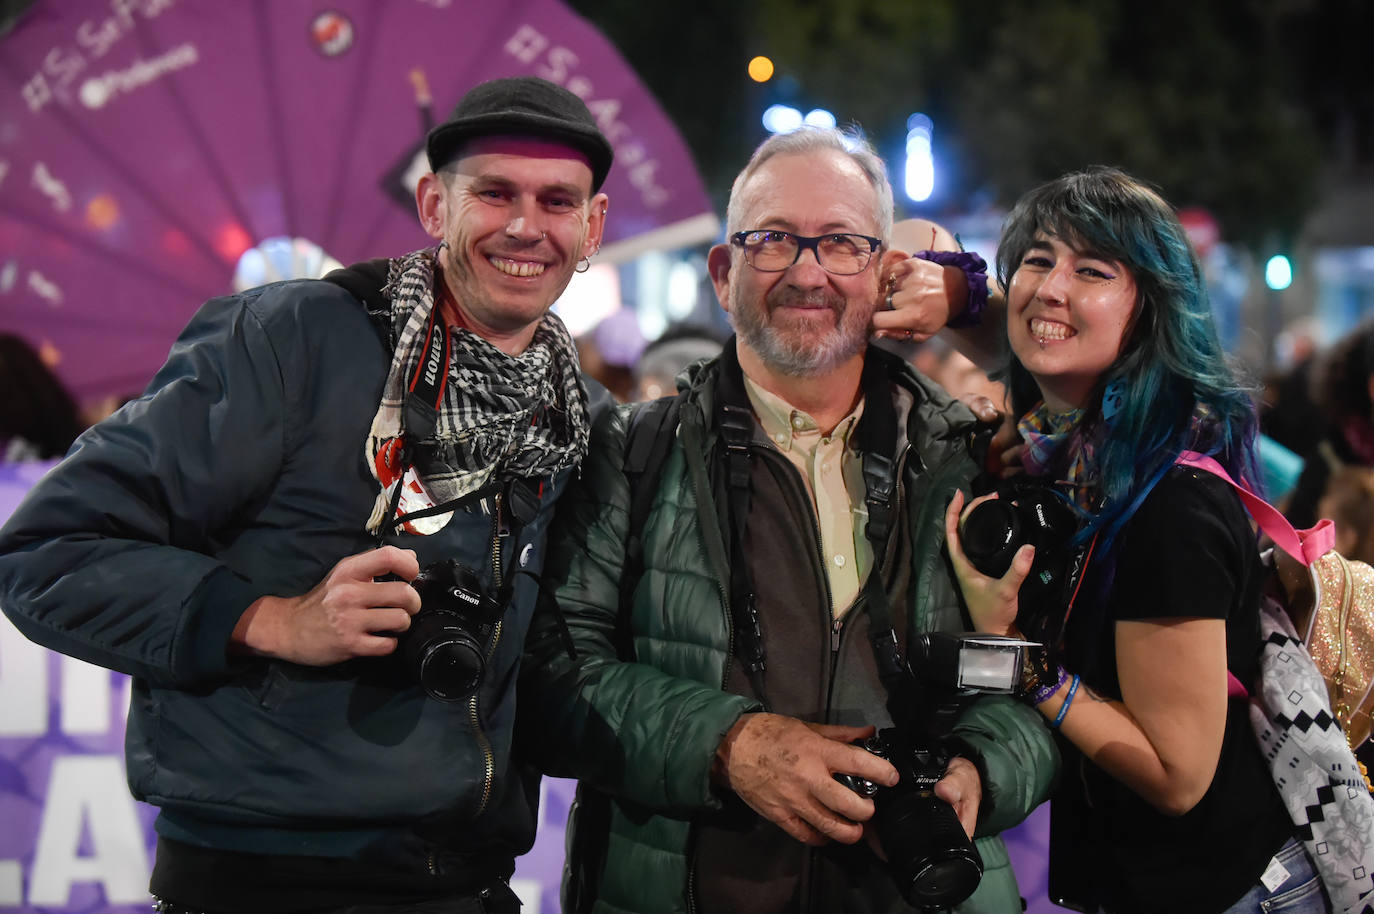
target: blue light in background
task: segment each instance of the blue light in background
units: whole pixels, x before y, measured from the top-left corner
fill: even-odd
[[[1265,282],[1271,290],[1279,291],[1288,288],[1291,284],[1293,276],[1291,262],[1286,256],[1279,254],[1271,257],[1266,264],[1265,271]]]
[[[933,194],[935,177],[931,141],[933,123],[929,117],[920,113],[914,113],[907,121],[906,158],[904,177],[904,189],[909,199],[918,202],[927,200]]]
[[[803,115],[798,109],[776,103],[765,110],[762,117],[762,124],[769,132],[774,134],[790,132],[803,125]]]

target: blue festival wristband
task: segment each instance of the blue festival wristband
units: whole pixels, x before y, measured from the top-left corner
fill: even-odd
[[[1070,683],[1069,690],[1054,720],[1049,725],[1051,729],[1057,730],[1060,726],[1067,714],[1080,683],[1080,675],[1074,674]]]
[[[963,311],[949,320],[946,326],[957,329],[976,326],[980,323],[988,301],[987,265],[984,259],[976,253],[964,251],[927,251],[918,252],[911,256],[942,265],[958,267],[965,275],[968,288],[968,298]]]

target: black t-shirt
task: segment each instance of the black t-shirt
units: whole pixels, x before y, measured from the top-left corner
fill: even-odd
[[[1095,896],[1111,910],[1213,914],[1226,908],[1258,881],[1270,858],[1294,832],[1250,726],[1245,699],[1231,699],[1217,771],[1204,797],[1186,815],[1168,817],[1089,761],[1064,739],[1065,771],[1052,810],[1051,895],[1081,900]],[[1258,608],[1264,572],[1247,512],[1229,485],[1212,474],[1178,466],[1167,473],[1128,522],[1113,550],[1091,565],[1067,626],[1065,666],[1079,673],[1085,686],[1106,697],[1121,698],[1115,659],[1114,626],[1115,621],[1192,617],[1225,618],[1229,669],[1244,683],[1254,682],[1260,645]]]

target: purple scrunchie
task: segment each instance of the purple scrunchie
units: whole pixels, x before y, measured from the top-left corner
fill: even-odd
[[[974,252],[962,251],[937,251],[927,250],[918,252],[911,256],[945,266],[952,265],[962,270],[966,276],[968,288],[968,300],[963,311],[948,321],[947,326],[953,328],[964,328],[978,325],[988,304],[987,265],[984,259]]]

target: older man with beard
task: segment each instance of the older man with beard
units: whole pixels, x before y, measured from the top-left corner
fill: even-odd
[[[872,827],[876,803],[836,780],[847,775],[889,788],[899,784],[899,769],[852,742],[919,718],[900,660],[920,632],[966,629],[943,552],[943,506],[978,472],[967,446],[974,416],[901,361],[867,344],[881,283],[907,256],[887,248],[894,204],[883,164],[868,146],[836,131],[808,129],[765,141],[735,183],[727,214],[729,241],[709,253],[710,276],[738,334],[718,359],[691,368],[672,407],[624,407],[598,421],[581,479],[559,507],[546,572],[562,611],[536,615],[522,675],[521,710],[531,750],[551,773],[580,778],[564,892],[568,912],[910,912],[910,875],[890,880],[884,858],[889,850]],[[963,712],[943,745],[955,755],[935,789],[975,841],[985,871],[980,886],[958,910],[1018,913],[1022,906],[998,831],[1018,822],[1045,797],[1058,761],[1048,733],[1027,705],[988,695]],[[640,479],[627,472],[647,440],[665,441],[666,457]],[[929,824],[916,819],[904,828],[924,840]],[[629,435],[654,417],[655,435]]]

